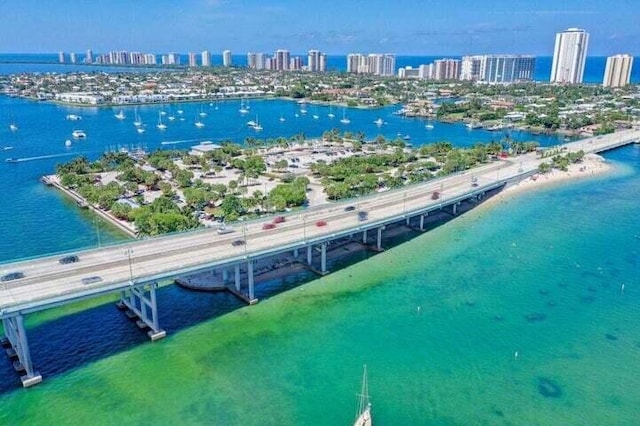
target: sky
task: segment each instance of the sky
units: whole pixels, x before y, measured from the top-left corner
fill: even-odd
[[[217,54],[228,48],[235,54],[254,52],[272,52],[280,48],[299,54],[315,48],[330,54],[383,52],[404,55],[457,55],[495,53],[527,54],[552,56],[555,33],[571,27],[583,28],[590,33],[588,56],[601,56],[621,53],[640,54],[640,31],[637,19],[640,15],[640,0],[342,0],[19,0],[0,0],[0,53],[40,53],[124,50],[154,53],[210,51]]]

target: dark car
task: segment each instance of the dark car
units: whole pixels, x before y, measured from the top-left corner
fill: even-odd
[[[282,223],[286,221],[286,218],[283,216],[277,216],[273,219],[273,223]]]
[[[19,279],[24,278],[24,274],[21,272],[11,272],[0,277],[0,281],[10,281]]]
[[[83,284],[87,285],[100,282],[102,281],[102,278],[99,276],[89,276],[91,277],[86,277],[81,280]]]
[[[59,263],[62,264],[69,264],[78,262],[80,260],[78,256],[76,255],[69,255],[59,259]]]
[[[368,220],[368,212],[366,211],[362,211],[358,212],[358,220],[360,221],[364,221]]]
[[[246,244],[245,240],[239,239],[238,240],[234,240],[232,243],[232,246],[241,246]]]
[[[328,223],[324,220],[320,220],[316,222],[316,226],[321,227],[328,225],[326,224]]]
[[[478,185],[478,181],[477,176],[476,178],[475,176],[471,178],[471,186],[473,187],[477,187]]]
[[[431,196],[432,201],[433,200],[436,200],[440,198],[440,193],[438,191],[434,191]]]
[[[355,206],[348,206],[344,208],[345,213],[346,212],[353,211],[356,209]]]
[[[262,225],[262,229],[265,230],[275,229],[276,228],[276,224],[274,223],[266,223]]]

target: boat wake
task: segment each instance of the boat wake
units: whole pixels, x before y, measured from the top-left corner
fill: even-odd
[[[71,153],[53,154],[47,155],[30,157],[18,158],[8,158],[4,161],[13,163],[22,162],[34,161],[47,159],[75,155],[81,155],[81,152],[75,152]]]

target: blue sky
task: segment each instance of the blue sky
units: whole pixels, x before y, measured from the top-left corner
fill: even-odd
[[[421,55],[456,55],[482,53],[511,53],[552,55],[555,32],[571,27],[585,28],[590,34],[589,56],[623,53],[639,54],[640,31],[637,19],[640,15],[640,0],[450,0],[446,1],[412,0],[103,0],[0,0],[0,53],[73,51],[82,52],[89,48],[97,52],[113,50],[133,50],[158,53],[208,50],[214,53],[229,49],[238,54],[253,51],[271,52],[280,47],[299,54],[315,47],[330,54],[344,54],[350,52],[386,52]]]

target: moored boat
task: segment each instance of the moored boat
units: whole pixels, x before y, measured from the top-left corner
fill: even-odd
[[[361,392],[358,396],[358,402],[355,420],[353,424],[355,426],[372,426],[371,404],[368,392],[367,370],[365,364],[364,369],[362,383]]]

